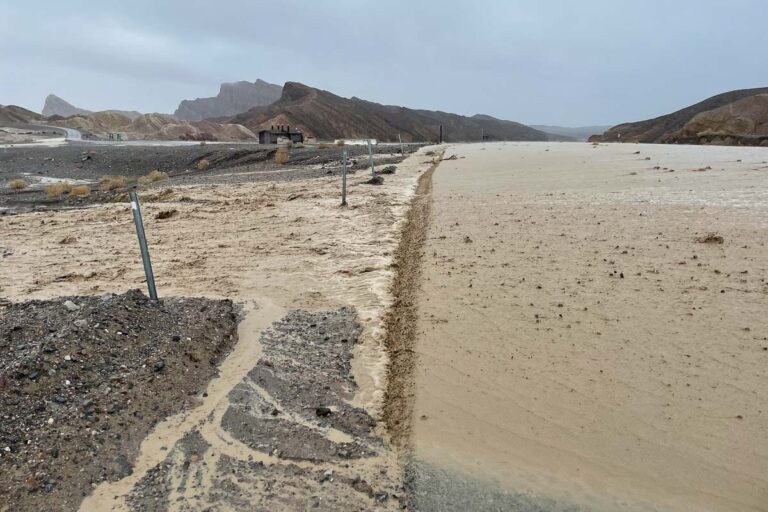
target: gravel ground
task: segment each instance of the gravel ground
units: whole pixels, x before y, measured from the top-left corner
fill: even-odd
[[[70,143],[60,147],[42,147],[20,146],[0,150],[0,215],[23,211],[85,206],[90,204],[114,200],[120,193],[99,191],[98,182],[104,176],[125,176],[131,186],[135,186],[135,180],[153,170],[158,170],[167,174],[170,178],[154,186],[161,186],[269,181],[287,181],[322,177],[341,173],[341,154],[345,148],[350,156],[352,170],[368,168],[368,155],[366,146],[330,147],[323,149],[316,147],[294,148],[290,150],[288,163],[280,166],[274,161],[278,146],[251,144],[221,144],[174,146],[111,146]],[[51,198],[45,195],[46,186],[57,179],[90,185],[91,194],[84,198],[69,197]],[[402,162],[399,146],[378,145],[374,149],[377,166]],[[24,179],[30,185],[22,190],[11,190],[6,184],[15,179]],[[197,164],[204,159],[210,163],[206,170],[197,170]],[[419,145],[406,145],[406,154],[418,150]]]
[[[236,341],[236,316],[232,301],[172,298],[153,303],[136,289],[122,295],[95,297],[66,297],[48,301],[33,301],[0,306],[0,510],[25,511],[76,511],[83,497],[100,481],[120,479],[132,472],[132,462],[144,437],[156,422],[191,405],[211,377],[216,374],[216,366]]]

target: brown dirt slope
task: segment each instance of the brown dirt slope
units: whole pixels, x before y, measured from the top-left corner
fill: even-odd
[[[445,141],[479,141],[482,133],[493,140],[519,140],[542,141],[551,140],[550,135],[518,123],[496,119],[489,116],[467,117],[438,111],[416,110],[403,107],[383,105],[356,98],[345,98],[295,82],[289,82],[284,85],[282,97],[277,102],[265,107],[258,107],[232,118],[232,122],[241,124],[255,131],[280,124],[297,128],[322,140],[341,138],[374,138],[385,141],[396,141],[399,132],[405,142],[437,140],[440,123],[444,126]]]
[[[748,97],[768,93],[768,87],[732,91],[714,96],[696,104],[667,115],[648,120],[617,125],[607,131],[602,135],[591,137],[590,142],[632,142],[653,143],[670,142],[669,138],[671,134],[680,130],[698,114],[719,108]]]

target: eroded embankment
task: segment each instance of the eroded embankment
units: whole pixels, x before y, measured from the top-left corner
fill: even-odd
[[[432,176],[442,157],[442,152],[434,161],[433,165],[420,177],[411,207],[407,214],[402,230],[400,242],[394,254],[393,266],[396,270],[391,287],[392,304],[385,317],[385,345],[389,358],[383,413],[383,418],[395,447],[401,450],[407,448],[413,407],[415,354],[413,346],[416,333],[417,313],[416,302],[421,270],[423,251],[431,209]]]

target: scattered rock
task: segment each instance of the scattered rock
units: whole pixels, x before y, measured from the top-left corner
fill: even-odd
[[[81,308],[79,306],[70,300],[66,300],[63,305],[66,309],[71,312],[77,311]]]
[[[384,178],[381,176],[377,174],[370,179],[364,182],[363,183],[363,184],[374,185],[382,185],[384,182]]]
[[[168,210],[163,210],[159,212],[155,215],[155,219],[160,220],[166,219],[170,218],[174,216],[178,213],[176,209],[170,209]]]
[[[700,243],[709,244],[724,244],[724,237],[716,233],[709,233],[709,234],[696,238],[696,242]]]

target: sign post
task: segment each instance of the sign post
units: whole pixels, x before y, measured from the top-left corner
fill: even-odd
[[[342,199],[341,206],[346,206],[347,204],[346,198],[347,192],[347,151],[345,150],[343,151],[342,162],[343,165],[342,170]]]
[[[141,253],[150,299],[154,301],[158,299],[148,248],[143,223],[138,197],[135,191],[131,191],[129,195],[133,214],[134,221],[139,241]]]
[[[373,156],[371,139],[368,139],[367,142],[368,144],[369,160],[371,168],[371,174],[372,178],[376,176]]]

